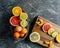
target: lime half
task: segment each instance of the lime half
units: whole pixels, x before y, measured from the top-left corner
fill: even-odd
[[[23,13],[21,14],[20,15],[20,19],[22,20],[26,20],[28,17],[27,13]]]
[[[25,20],[22,20],[20,23],[20,24],[22,27],[26,27],[28,24],[29,23]]]
[[[29,37],[30,39],[30,41],[34,42],[38,42],[40,39],[40,34],[36,32],[32,32]]]
[[[52,37],[55,38],[56,37],[58,33],[56,31],[52,33]]]
[[[53,31],[54,32],[56,31],[52,28],[51,27],[48,31],[48,34],[51,35],[52,35]]]

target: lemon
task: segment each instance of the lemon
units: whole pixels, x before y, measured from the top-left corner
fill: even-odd
[[[13,15],[15,16],[19,16],[20,15],[22,11],[21,7],[17,6],[15,6],[12,10]]]
[[[56,40],[59,44],[60,42],[60,35],[59,33],[56,37]]]
[[[28,17],[27,13],[21,13],[20,16],[21,21],[22,20],[26,20]]]
[[[30,41],[34,42],[38,42],[40,39],[40,34],[36,32],[32,32],[29,37],[30,39]]]
[[[22,27],[26,27],[28,24],[29,23],[25,20],[22,20],[20,23],[20,24]]]
[[[51,27],[48,31],[48,34],[51,35],[52,35],[52,34],[55,30],[52,28]]]

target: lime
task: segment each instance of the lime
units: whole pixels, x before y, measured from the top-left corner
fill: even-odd
[[[60,35],[59,33],[56,37],[56,40],[59,44],[60,42]]]
[[[51,27],[48,31],[48,34],[51,35],[52,35],[52,34],[55,30],[52,28]]]
[[[21,13],[20,16],[21,21],[22,20],[26,20],[28,17],[27,13]]]
[[[26,27],[28,24],[29,23],[25,20],[22,20],[20,23],[20,24],[22,27]]]
[[[40,34],[36,32],[32,32],[29,37],[30,39],[30,41],[34,42],[38,42],[40,39]]]
[[[17,6],[13,8],[12,11],[13,15],[15,16],[19,16],[20,15],[22,11],[21,7]]]
[[[53,32],[52,35],[53,39],[54,38],[56,37],[58,33],[57,32]]]

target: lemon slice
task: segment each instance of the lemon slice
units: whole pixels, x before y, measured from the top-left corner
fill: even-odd
[[[30,41],[34,42],[38,42],[40,39],[40,34],[36,32],[32,32],[34,33],[31,33],[29,37],[30,39]]]
[[[55,30],[52,28],[51,27],[48,31],[48,34],[51,35],[52,35],[52,34]]]
[[[56,37],[58,33],[56,31],[52,33],[52,37],[55,38]]]
[[[56,40],[59,44],[60,42],[60,35],[59,33],[56,37]]]
[[[13,8],[12,11],[13,15],[15,16],[19,16],[20,15],[22,11],[21,7],[17,6]]]
[[[29,23],[25,20],[22,20],[20,23],[20,24],[22,27],[26,27],[28,24]]]
[[[27,13],[23,13],[21,14],[20,15],[20,19],[22,20],[26,20],[28,17]]]

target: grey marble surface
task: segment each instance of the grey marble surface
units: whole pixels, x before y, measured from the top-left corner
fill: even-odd
[[[11,33],[12,33],[10,29],[11,28],[9,23],[9,19],[12,15],[11,10],[14,6],[21,6],[24,10],[27,14],[28,12],[29,18],[29,26],[32,20],[35,16],[39,15],[47,19],[48,20],[49,20],[54,23],[60,26],[60,0],[0,0],[0,37],[3,36],[1,37],[6,39],[0,39],[0,48],[44,48],[46,47],[42,47],[42,46],[31,42],[27,40],[25,41],[26,40],[22,41],[18,40],[13,40],[13,38],[11,38]]]

